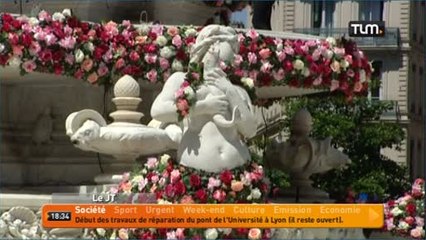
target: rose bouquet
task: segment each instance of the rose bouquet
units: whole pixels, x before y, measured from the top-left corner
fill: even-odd
[[[173,162],[169,155],[163,155],[160,159],[154,158],[149,158],[146,164],[140,169],[132,173],[126,173],[122,181],[117,187],[113,187],[109,192],[119,195],[120,202],[133,203],[145,202],[139,197],[134,198],[135,194],[150,194],[154,196],[154,201],[159,204],[177,204],[182,203],[186,204],[199,203],[266,203],[269,190],[268,184],[265,180],[264,172],[262,166],[255,163],[250,163],[244,166],[231,170],[225,170],[219,173],[209,173],[182,166]],[[244,239],[249,238],[253,239],[270,238],[270,229],[179,229],[133,229],[107,230],[98,238],[116,236],[122,239],[130,238],[133,239],[209,239]]]
[[[425,183],[424,179],[417,179],[412,186],[412,190],[396,200],[390,200],[385,205],[385,222],[384,229],[391,232],[393,234],[398,236],[409,237],[415,239],[425,239],[425,228],[424,224],[425,212],[424,204],[425,190]]]

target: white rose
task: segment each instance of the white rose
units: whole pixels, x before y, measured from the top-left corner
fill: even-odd
[[[227,235],[231,233],[232,232],[232,228],[218,228],[218,231],[223,232],[223,234]]]
[[[185,33],[187,36],[195,36],[197,32],[195,29],[191,28],[190,28],[186,30]]]
[[[170,155],[166,154],[165,154],[161,156],[160,160],[160,164],[164,164],[163,165],[168,163],[169,158],[170,160]]]
[[[142,180],[143,178],[143,176],[142,175],[138,175],[134,177],[131,181],[132,182],[138,182]]]
[[[31,17],[28,22],[30,22],[28,23],[32,26],[37,26],[39,24],[39,20],[37,18],[33,17]]]
[[[366,76],[366,72],[364,70],[360,70],[360,82],[363,83],[367,81]]]
[[[65,20],[65,16],[61,13],[57,12],[52,15],[52,20],[55,21],[59,21],[61,22]]]
[[[163,47],[160,51],[160,56],[167,59],[172,58],[170,57],[174,56],[175,53],[174,52],[171,48],[167,47]]]
[[[343,59],[344,60],[340,61],[340,66],[344,69],[348,68],[349,66],[349,62]]]
[[[218,233],[216,229],[212,228],[208,229],[204,232],[206,233],[204,234],[206,239],[217,239],[218,235]]]
[[[407,229],[409,228],[409,224],[408,223],[404,221],[400,221],[398,225],[398,228]]]
[[[334,53],[332,53],[334,52],[330,50],[326,50],[323,54],[324,58],[329,59],[331,59],[332,58]]]
[[[262,195],[261,191],[257,188],[254,188],[253,190],[252,188],[251,195],[253,199],[259,199]]]
[[[309,69],[305,67],[302,72],[302,74],[306,77],[310,76],[310,70]]]
[[[397,216],[403,214],[403,211],[397,207],[396,207],[392,209],[391,212],[393,216]]]
[[[175,71],[183,71],[183,67],[181,62],[177,60],[174,60],[172,64],[172,69]]]
[[[277,51],[282,51],[283,49],[283,44],[281,43],[280,42],[277,46]]]
[[[97,228],[96,231],[99,235],[103,237],[104,235],[105,237],[106,230],[102,228]]]
[[[294,68],[298,70],[302,70],[304,68],[304,64],[303,61],[302,61],[298,59],[294,61],[293,64]]]
[[[159,36],[158,38],[157,36],[156,43],[160,46],[165,46],[167,43],[167,39],[163,36]]]
[[[191,87],[187,87],[186,89],[185,87],[184,93],[187,95],[188,99],[192,99],[195,95],[195,93]]]
[[[89,42],[85,44],[84,47],[85,49],[91,52],[95,51],[94,50],[94,46],[92,42]]]
[[[332,37],[329,37],[325,40],[332,46],[336,45],[336,39]]]
[[[85,56],[83,52],[79,49],[78,48],[75,52],[75,62],[77,63],[81,63],[84,59]]]
[[[159,204],[164,204],[162,205],[167,204],[172,204],[172,203],[168,201],[163,199],[160,199],[156,202]]]
[[[145,169],[144,169],[140,172],[143,174],[147,174],[147,170]]]
[[[143,24],[138,28],[138,31],[141,36],[142,35],[146,35],[150,30],[150,29],[149,25]]]
[[[0,53],[4,51],[5,47],[5,45],[0,43]]]
[[[254,80],[250,78],[242,78],[241,80],[247,87],[252,88],[254,87]]]
[[[21,62],[21,60],[17,57],[11,57],[13,58],[9,59],[9,65],[15,67],[16,67],[20,66]]]
[[[62,12],[62,14],[66,17],[70,17],[71,15],[71,10],[69,9],[64,9]]]

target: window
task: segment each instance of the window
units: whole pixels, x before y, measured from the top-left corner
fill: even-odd
[[[314,1],[312,4],[312,27],[315,28],[327,28],[329,29],[333,27],[333,25],[334,17],[333,17],[335,9],[335,2],[333,1],[327,1],[323,0],[325,1]]]
[[[364,21],[379,21],[383,20],[383,15],[384,1],[359,1],[359,20]]]
[[[416,65],[414,64],[412,64],[412,71],[415,75],[416,71]]]
[[[380,80],[381,82],[382,76],[383,62],[381,61],[373,61],[372,64],[374,71],[372,74],[372,78],[375,79]],[[380,100],[381,96],[380,96],[381,91],[380,84],[379,86],[375,86],[370,89],[370,92],[371,100]]]

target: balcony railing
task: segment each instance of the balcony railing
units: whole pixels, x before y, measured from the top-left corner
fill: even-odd
[[[353,38],[349,37],[348,28],[333,28],[329,29],[325,28],[296,28],[292,30],[296,33],[315,35],[322,37],[333,37],[338,38],[343,37],[352,39],[356,42],[359,47],[400,47],[400,33],[399,28],[386,28],[384,37],[355,37]]]

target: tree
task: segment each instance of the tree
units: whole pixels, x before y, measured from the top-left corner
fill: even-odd
[[[409,185],[406,168],[398,164],[380,153],[380,149],[395,146],[399,149],[404,138],[404,131],[398,123],[381,121],[380,118],[383,113],[391,110],[393,106],[392,102],[372,101],[364,97],[354,99],[352,103],[348,103],[344,99],[334,96],[316,96],[291,99],[284,102],[289,117],[284,123],[284,129],[288,131],[290,120],[294,113],[301,108],[307,109],[312,115],[314,122],[312,137],[320,139],[330,136],[333,138],[332,144],[349,156],[352,162],[347,168],[330,171],[322,175],[314,175],[313,178],[315,186],[329,193],[332,198],[339,202],[347,202],[355,199],[349,199],[352,191],[359,197],[366,198],[362,201],[381,202],[387,198],[396,196],[404,192]]]

